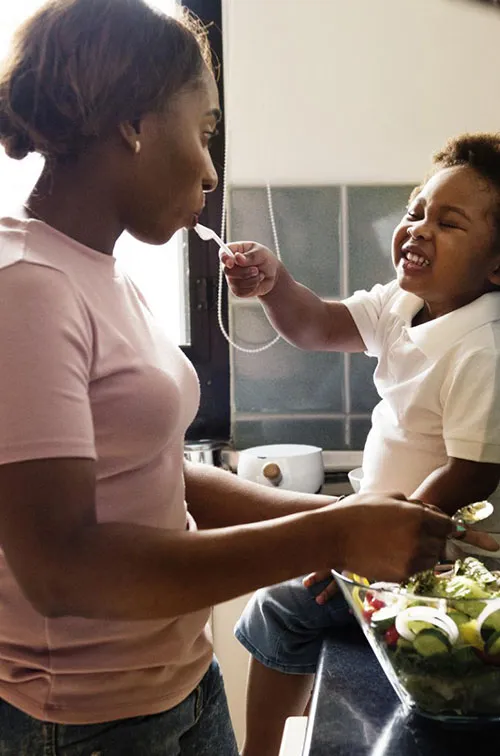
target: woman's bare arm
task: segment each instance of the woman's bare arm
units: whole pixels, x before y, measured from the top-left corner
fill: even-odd
[[[51,459],[0,465],[0,543],[8,564],[26,597],[41,614],[54,617],[68,615],[96,618],[132,620],[176,616],[218,603],[260,587],[305,573],[334,566],[351,569],[383,579],[399,579],[436,561],[451,527],[450,519],[392,496],[357,496],[319,509],[245,525],[194,532],[166,530],[123,523],[97,523],[94,498],[95,474],[94,461],[83,459]],[[391,541],[390,553],[383,545]]]
[[[244,480],[230,472],[208,465],[185,462],[186,500],[190,511],[200,528],[213,528],[244,524],[266,520],[319,508],[335,501],[335,497],[294,492],[265,486]]]

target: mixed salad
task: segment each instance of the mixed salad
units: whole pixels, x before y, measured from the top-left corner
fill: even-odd
[[[491,572],[477,559],[468,557],[442,569],[432,570],[417,574],[405,584],[375,583],[353,588],[352,599],[363,620],[368,634],[391,665],[400,684],[415,705],[424,712],[434,715],[467,717],[472,716],[500,716],[500,572]]]

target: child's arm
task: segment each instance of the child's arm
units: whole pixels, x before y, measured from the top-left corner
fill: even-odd
[[[493,493],[500,481],[500,464],[486,463],[454,458],[449,458],[445,465],[437,469],[426,478],[412,495],[410,499],[417,499],[436,506],[451,515],[465,505],[486,499]]]
[[[225,273],[230,289],[236,296],[245,298],[258,296],[272,325],[287,341],[300,348],[310,350],[324,350],[354,352],[365,351],[366,347],[355,323],[347,307],[342,303],[323,300],[310,290],[293,279],[284,266],[266,247],[252,242],[238,242],[229,245],[235,256],[231,258],[222,252],[220,258],[225,267]]]

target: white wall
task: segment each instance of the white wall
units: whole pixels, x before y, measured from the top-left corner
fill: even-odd
[[[419,180],[429,164],[430,155],[450,136],[465,131],[500,129],[500,11],[455,0],[224,0],[226,115],[228,120],[229,180],[232,185],[260,184],[268,178],[274,184],[292,184],[410,182]]]

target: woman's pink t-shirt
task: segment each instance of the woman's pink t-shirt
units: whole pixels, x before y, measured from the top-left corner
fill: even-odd
[[[96,507],[98,520],[134,523],[166,529],[186,529],[188,518],[184,497],[183,458],[184,432],[198,411],[199,383],[192,365],[158,328],[132,282],[120,272],[114,258],[85,247],[36,219],[4,218],[0,220],[0,464],[40,458],[79,457],[96,459]],[[34,717],[60,723],[92,723],[159,712],[175,706],[195,688],[210,664],[213,650],[206,629],[208,609],[169,620],[113,621],[68,618],[47,619],[36,612],[22,593],[0,549],[0,697]]]

